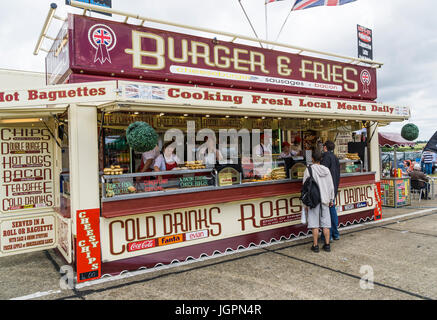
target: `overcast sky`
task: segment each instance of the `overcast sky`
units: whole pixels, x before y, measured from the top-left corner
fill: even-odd
[[[292,12],[278,41],[284,43],[353,57],[357,57],[356,24],[373,29],[374,60],[385,64],[378,71],[378,102],[396,105],[409,106],[412,111],[411,119],[403,123],[396,123],[381,129],[381,131],[400,133],[402,126],[410,121],[420,128],[419,140],[428,140],[437,129],[437,20],[435,16],[437,11],[437,0],[358,0],[355,2],[337,7],[318,7],[305,10]],[[57,15],[66,17],[67,12],[80,13],[77,9],[65,7],[65,0],[19,0],[9,1],[1,0],[0,5],[0,68],[43,72],[45,52],[41,52],[39,56],[34,56],[33,51],[51,2],[58,4]],[[112,0],[115,9],[158,19],[250,36],[254,35],[237,0]],[[267,35],[265,21],[264,0],[240,0],[258,34],[263,39],[275,40],[282,25],[295,0],[286,0],[273,3],[267,5]],[[60,25],[56,20],[48,32],[55,37]],[[44,47],[49,49],[51,41],[46,41]],[[94,13],[93,16],[107,18]],[[145,26],[158,27],[149,23]],[[199,34],[208,37],[212,35]]]

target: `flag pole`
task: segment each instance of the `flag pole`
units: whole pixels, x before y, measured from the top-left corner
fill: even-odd
[[[268,42],[268,26],[267,11],[267,0],[265,0],[265,29],[266,39]],[[268,44],[267,47],[268,49]]]
[[[295,2],[291,7],[290,11],[287,16],[276,38],[275,42],[277,42],[283,30],[283,29],[287,22],[289,17],[290,17],[292,10],[293,12],[293,8],[295,4]],[[272,48],[273,50],[273,47]]]
[[[253,32],[258,40],[259,40],[259,38],[249,18],[241,2],[241,0],[238,0],[238,1],[243,12],[250,25]],[[264,48],[261,42],[259,42],[259,43],[262,49],[263,48]]]

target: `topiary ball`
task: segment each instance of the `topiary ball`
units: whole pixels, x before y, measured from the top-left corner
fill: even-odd
[[[141,153],[149,151],[155,148],[158,143],[158,136],[155,130],[148,124],[144,122],[137,121],[129,125],[126,131],[126,136],[127,142],[132,149],[136,151]]]
[[[412,124],[407,124],[402,128],[401,132],[401,136],[405,139],[409,141],[412,141],[418,138],[419,134],[419,129],[416,125]]]

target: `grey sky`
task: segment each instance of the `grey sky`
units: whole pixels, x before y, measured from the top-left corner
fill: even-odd
[[[395,105],[406,105],[412,108],[412,116],[410,121],[389,125],[380,131],[399,132],[404,124],[410,122],[415,123],[420,129],[419,139],[429,139],[437,129],[437,20],[434,15],[437,10],[437,0],[417,0],[413,2],[406,0],[359,0],[350,4],[337,7],[320,7],[292,12],[278,42],[355,57],[357,54],[356,23],[371,28],[374,34],[374,60],[385,63],[378,71],[378,101]],[[36,71],[44,71],[44,52],[35,58],[32,53],[51,2],[58,3],[58,16],[66,16],[67,11],[79,13],[76,9],[65,7],[65,0],[16,0],[0,2],[0,68]],[[115,9],[180,23],[252,36],[254,36],[237,0],[112,0]],[[286,0],[268,4],[268,40],[275,40],[281,26],[295,0]],[[266,38],[264,0],[241,0],[259,36]],[[52,35],[56,35],[60,22],[55,22],[50,30]],[[146,23],[146,26],[163,27]],[[50,42],[45,42],[46,49],[50,46]],[[93,16],[105,17],[97,14]]]

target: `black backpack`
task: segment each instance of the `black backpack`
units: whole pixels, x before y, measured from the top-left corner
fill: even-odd
[[[307,166],[310,175],[305,182],[302,187],[300,200],[301,200],[303,204],[310,208],[314,208],[319,204],[321,203],[321,196],[319,187],[312,175],[312,170],[311,166]]]

